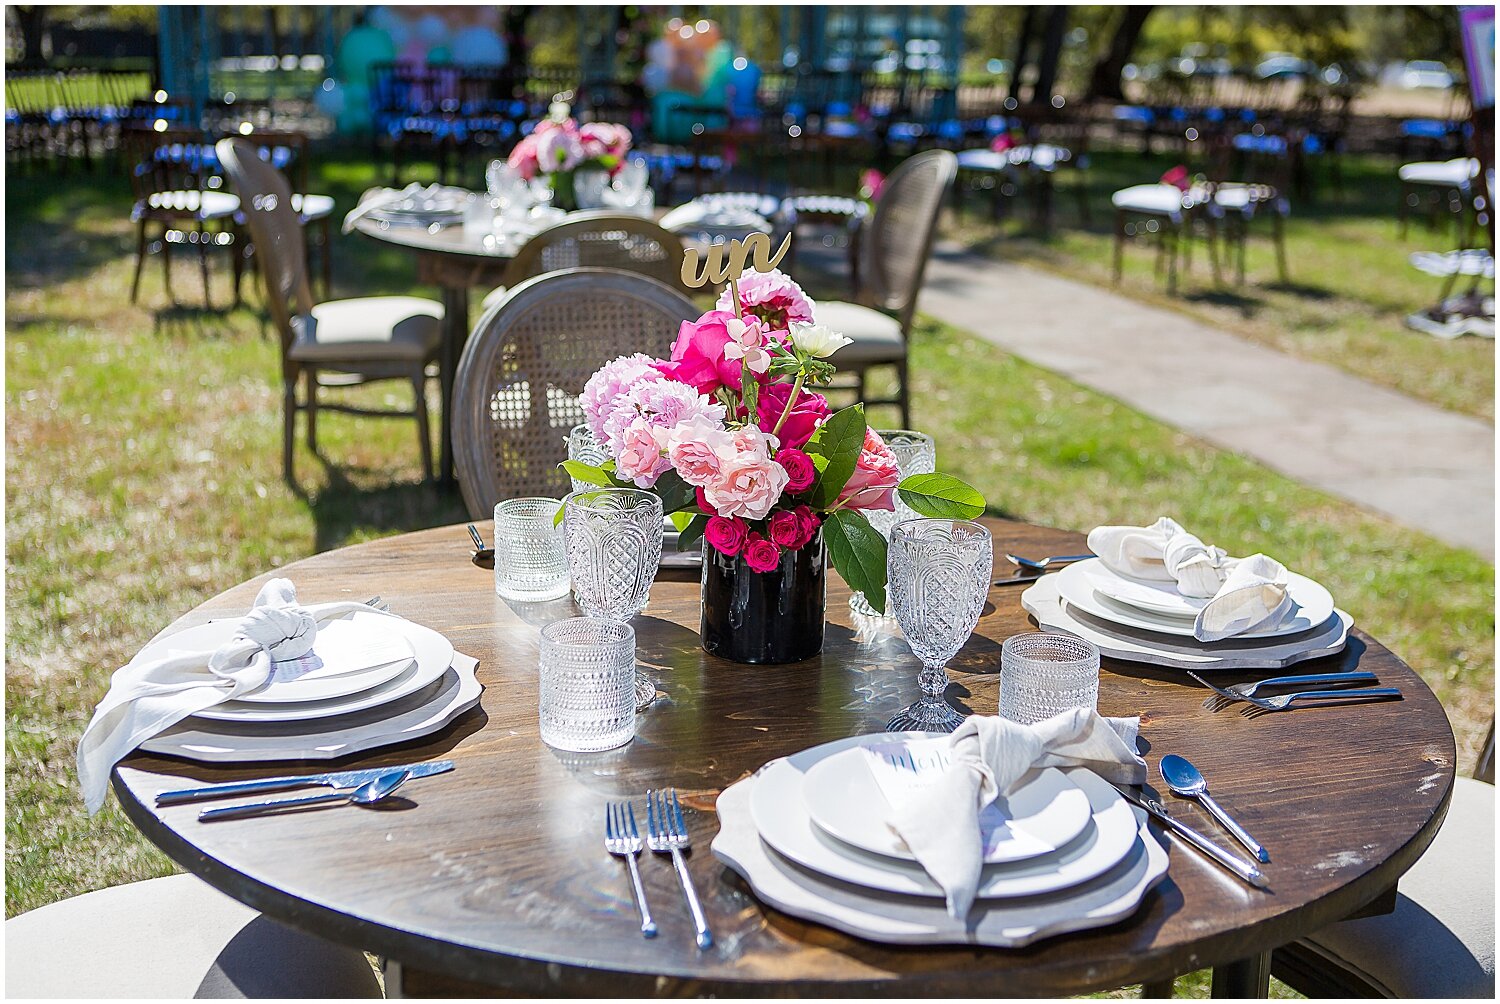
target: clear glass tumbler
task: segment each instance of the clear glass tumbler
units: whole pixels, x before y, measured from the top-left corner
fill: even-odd
[[[520,601],[542,601],[562,597],[568,593],[570,585],[562,528],[554,523],[561,501],[549,498],[515,498],[499,502],[494,509],[495,592],[503,598]]]
[[[568,566],[576,602],[587,616],[624,622],[635,616],[646,604],[660,563],[663,534],[663,509],[660,497],[641,489],[589,487],[569,494],[563,501],[563,526]]]
[[[936,463],[934,438],[926,434],[910,430],[875,430],[896,458],[901,479],[915,475],[934,472]],[[874,528],[889,540],[891,528],[901,521],[917,518],[918,514],[903,503],[897,493],[894,511],[864,510],[864,514]],[[885,610],[874,610],[862,592],[854,591],[849,600],[852,611],[871,617],[890,616],[889,601]]]
[[[888,602],[914,655],[923,663],[919,678],[922,698],[893,717],[887,725],[888,731],[954,731],[964,718],[943,697],[947,684],[946,664],[968,640],[980,618],[993,574],[992,541],[988,528],[973,521],[920,518],[898,523],[891,531],[888,552]]]
[[[567,441],[568,459],[582,462],[596,467],[610,458],[605,445],[599,442],[587,424],[579,424],[570,431]],[[572,488],[575,493],[595,486],[571,477]]]
[[[554,748],[577,752],[593,752],[617,748],[631,741],[635,730],[635,634],[629,624],[583,617],[552,622],[541,629],[539,676],[539,729],[542,740]]]
[[[1003,643],[999,701],[999,715],[1020,724],[1033,724],[1076,707],[1097,708],[1100,660],[1099,649],[1089,642],[1066,634],[1037,632],[1014,635]]]

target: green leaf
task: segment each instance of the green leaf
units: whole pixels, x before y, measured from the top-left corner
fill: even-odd
[[[814,508],[828,507],[833,504],[853,473],[864,442],[867,428],[862,406],[857,404],[838,411],[823,423],[803,450],[811,455],[824,457],[827,461],[811,491],[811,502]]]
[[[864,515],[856,510],[841,510],[828,514],[823,524],[824,537],[829,549],[829,559],[851,588],[864,593],[871,606],[877,610],[884,609],[886,602],[886,576],[887,544],[885,538],[872,527]]]
[[[602,487],[617,487],[620,483],[613,478],[609,472],[600,467],[592,465],[576,460],[565,460],[560,465],[568,473],[570,477],[581,482]]]
[[[702,514],[695,514],[680,531],[677,541],[677,551],[684,551],[691,550],[696,543],[702,538],[709,516]],[[680,513],[676,515],[684,515]]]
[[[673,525],[676,530],[680,533],[688,526],[695,517],[695,514],[682,511],[668,515],[667,517]]]
[[[696,506],[696,494],[693,487],[686,484],[674,470],[667,470],[657,481],[653,489],[662,501],[664,515],[670,515],[685,509]]]
[[[922,516],[946,519],[972,519],[984,514],[985,500],[981,493],[966,483],[950,475],[939,473],[913,475],[903,480],[898,487],[901,499],[910,508]]]

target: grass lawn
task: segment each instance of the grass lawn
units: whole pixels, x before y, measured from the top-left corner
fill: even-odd
[[[461,520],[462,504],[422,486],[411,424],[325,414],[319,429],[324,462],[299,446],[297,491],[281,481],[279,364],[274,335],[255,310],[203,312],[194,268],[178,263],[181,307],[167,307],[156,262],[150,263],[139,307],[128,304],[132,243],[124,183],[77,177],[13,179],[7,191],[6,474],[6,916],[86,890],[169,872],[171,864],[141,838],[112,803],[94,820],[84,815],[72,767],[75,743],[110,674],[170,620],[221,590],[271,567],[363,539]],[[1470,768],[1493,705],[1494,573],[1492,565],[1187,437],[1100,395],[1016,359],[960,331],[924,321],[912,345],[916,423],[937,437],[942,467],[981,485],[1000,513],[1083,531],[1100,522],[1146,521],[1168,511],[1206,538],[1239,552],[1264,549],[1327,583],[1360,623],[1410,662],[1442,696],[1459,736],[1462,768]],[[345,295],[411,290],[410,262],[359,237],[336,238],[338,287]],[[335,193],[343,207],[374,177],[368,167],[342,161],[324,166],[317,190]],[[361,392],[407,405],[404,386]],[[218,262],[216,300],[227,301],[226,263]],[[1207,985],[1197,976],[1180,986],[1200,994]]]
[[[1454,249],[1454,229],[1446,220],[1436,231],[1414,219],[1405,238],[1399,238],[1396,214],[1400,199],[1396,160],[1386,157],[1345,157],[1341,192],[1322,175],[1313,201],[1294,199],[1285,228],[1289,281],[1279,280],[1267,219],[1251,223],[1245,285],[1236,284],[1233,269],[1224,268],[1224,285],[1215,285],[1202,239],[1194,240],[1192,272],[1179,271],[1179,292],[1168,296],[1164,278],[1154,276],[1155,245],[1142,240],[1127,244],[1120,292],[1141,300],[1182,310],[1223,328],[1295,355],[1318,360],[1452,410],[1494,420],[1495,348],[1493,341],[1470,336],[1446,342],[1404,327],[1404,316],[1435,303],[1442,283],[1407,264],[1411,251]],[[1036,231],[1024,193],[1001,225],[990,222],[988,194],[969,196],[966,212],[947,226],[949,234],[978,250],[1102,285],[1111,284],[1113,214],[1108,197],[1117,189],[1156,180],[1181,158],[1117,153],[1093,155],[1089,172],[1090,226],[1084,226],[1069,176],[1059,176],[1055,203],[1057,224],[1049,237]]]

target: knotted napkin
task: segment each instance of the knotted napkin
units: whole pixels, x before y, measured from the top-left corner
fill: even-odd
[[[337,602],[304,607],[297,603],[295,585],[286,578],[273,578],[263,586],[248,614],[241,620],[232,638],[216,650],[173,654],[150,660],[134,660],[114,673],[108,693],[99,704],[79,744],[76,766],[89,814],[97,812],[106,798],[111,769],[117,762],[144,741],[193,714],[258,689],[268,681],[276,663],[295,659],[312,651],[319,623],[353,612],[384,613],[358,602]]]
[[[975,898],[984,861],[979,815],[996,798],[1007,793],[1029,769],[1083,766],[1115,784],[1140,784],[1146,779],[1146,765],[1135,749],[1139,718],[1106,718],[1089,708],[1075,708],[1033,725],[1022,725],[1000,717],[968,716],[950,738],[951,764],[934,784],[911,793],[895,806],[891,825],[930,876],[944,891],[950,916],[965,918]]]
[[[341,228],[342,233],[347,234],[352,231],[356,222],[374,210],[394,206],[422,192],[425,187],[420,183],[414,181],[401,190],[377,186],[367,190],[362,196],[356,207],[346,215]]]
[[[1210,599],[1195,619],[1194,637],[1203,642],[1219,641],[1247,631],[1278,625],[1293,608],[1287,589],[1287,568],[1261,553],[1245,558],[1231,558],[1223,549],[1205,544],[1169,517],[1161,517],[1149,527],[1119,526],[1098,526],[1088,534],[1089,549],[1112,571],[1136,579],[1173,582],[1183,596]]]

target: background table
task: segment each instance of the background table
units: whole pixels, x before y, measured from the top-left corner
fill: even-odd
[[[822,657],[784,667],[739,666],[711,658],[699,648],[697,577],[659,578],[645,613],[635,620],[641,663],[665,696],[639,717],[637,739],[620,750],[585,755],[551,750],[537,738],[538,627],[575,612],[571,600],[509,606],[493,594],[491,572],[469,563],[467,533],[454,525],[322,553],[275,572],[293,578],[306,602],[383,595],[393,610],[440,631],[481,664],[482,705],[430,740],[349,760],[364,767],[451,756],[455,772],[410,783],[393,811],[340,809],[211,825],[196,822],[197,807],[154,808],[154,794],[193,781],[244,779],[285,770],[225,768],[137,755],[120,766],[114,787],[132,821],[179,864],[256,909],[322,935],[386,955],[405,967],[407,992],[459,993],[465,980],[535,994],[1064,995],[1162,979],[1231,962],[1215,989],[1244,995],[1263,989],[1266,952],[1376,902],[1427,847],[1445,812],[1454,773],[1455,742],[1442,708],[1418,676],[1370,637],[1356,631],[1345,654],[1303,665],[1310,671],[1360,666],[1406,692],[1404,701],[1288,712],[1252,720],[1202,708],[1204,693],[1178,672],[1107,662],[1101,678],[1100,711],[1140,715],[1152,777],[1164,752],[1185,754],[1203,769],[1217,797],[1271,849],[1270,892],[1254,891],[1170,840],[1171,871],[1132,918],[1107,928],[1057,937],[1020,950],[888,946],[866,942],[761,907],[742,880],[711,857],[716,793],[773,758],[846,735],[878,731],[888,716],[917,696],[917,663],[901,639],[853,628],[844,585],[830,575],[827,637]],[[641,867],[662,935],[641,940],[624,865],[602,849],[603,803],[671,784],[684,793],[694,844],[691,865],[717,944],[700,953],[669,862],[647,856]],[[977,713],[995,713],[1001,643],[1009,634],[1032,629],[1015,586],[995,587],[975,635],[954,661],[951,696]],[[989,519],[997,555],[1078,553],[1081,535]],[[174,629],[248,608],[263,578],[233,588],[179,620]],[[1196,805],[1166,796],[1175,815],[1231,846],[1231,841]]]

